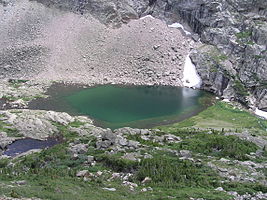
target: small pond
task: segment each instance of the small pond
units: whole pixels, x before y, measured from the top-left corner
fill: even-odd
[[[46,140],[39,140],[28,138],[24,139],[18,140],[7,146],[7,150],[2,154],[5,155],[13,157],[22,153],[26,152],[30,150],[37,149],[43,149],[48,148],[60,143],[59,141],[53,138],[50,138]]]
[[[140,128],[149,128],[157,125],[166,124],[179,121],[194,115],[205,109],[210,104],[212,97],[209,93],[199,90],[194,90],[189,88],[162,86],[130,86],[108,85],[86,88],[75,86],[70,86],[56,85],[51,87],[48,93],[51,98],[43,99],[38,99],[31,102],[29,106],[32,109],[43,109],[48,110],[63,111],[73,115],[86,115],[94,119],[96,125],[107,128],[107,127],[113,129],[126,126]]]

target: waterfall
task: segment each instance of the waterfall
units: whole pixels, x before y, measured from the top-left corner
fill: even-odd
[[[183,84],[183,85],[187,87],[200,88],[202,81],[196,70],[195,66],[192,62],[189,56],[189,54],[186,58],[184,67],[183,76],[183,80],[182,78]]]

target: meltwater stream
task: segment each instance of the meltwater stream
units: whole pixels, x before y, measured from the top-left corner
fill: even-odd
[[[211,99],[211,95],[206,92],[199,90],[195,90],[188,88],[161,86],[131,86],[105,85],[85,89],[83,88],[68,88],[68,86],[53,86],[49,93],[50,93],[51,97],[47,99],[38,99],[30,103],[30,108],[60,111],[63,111],[73,115],[86,115],[93,119],[94,119],[96,125],[107,128],[107,127],[113,129],[127,126],[139,128],[149,128],[161,124],[166,124],[182,120],[191,116],[205,109],[207,105],[202,102],[207,102]]]

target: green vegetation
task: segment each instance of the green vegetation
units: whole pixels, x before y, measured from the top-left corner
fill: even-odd
[[[254,58],[258,59],[265,58],[263,55],[254,55]]]
[[[219,178],[217,174],[209,168],[205,167],[202,165],[197,165],[189,161],[176,159],[178,158],[174,156],[167,155],[161,154],[163,155],[158,155],[151,159],[145,159],[140,163],[140,167],[136,174],[136,177],[140,182],[146,178],[144,177],[150,177],[153,181],[149,184],[152,186],[177,187],[195,187],[210,188],[219,186]]]
[[[201,133],[203,134],[197,134],[189,137],[185,139],[180,143],[174,145],[175,150],[176,149],[184,149],[192,151],[198,153],[200,153],[211,156],[215,156],[221,158],[230,158],[240,160],[247,160],[250,158],[246,155],[254,151],[255,153],[257,149],[258,149],[256,145],[250,142],[243,140],[242,140],[235,136],[226,136],[216,133],[209,134],[205,134]]]
[[[234,82],[234,86],[233,86],[238,95],[243,96],[247,96],[249,95],[248,91],[245,87],[243,83],[239,80],[236,79]]]
[[[255,43],[251,40],[252,32],[253,31],[244,31],[242,32],[236,33],[235,35],[237,39],[236,42],[238,42],[240,44],[250,45],[254,45]]]
[[[69,126],[73,127],[78,128],[86,123],[76,120],[75,121],[70,123]]]
[[[152,140],[146,140],[142,139],[139,135],[129,135],[128,138],[130,140],[138,141],[139,142],[143,145],[151,146],[158,147],[156,146],[161,146],[159,143],[151,141]]]
[[[223,102],[218,102],[212,106],[195,116],[189,119],[187,119],[179,123],[173,124],[174,125],[160,127],[161,131],[166,132],[174,133],[178,132],[181,128],[185,129],[189,128],[190,129],[202,129],[210,129],[211,126],[213,130],[221,131],[223,130],[233,132],[238,132],[242,131],[247,130],[252,133],[260,135],[267,135],[266,133],[267,125],[267,121],[254,116],[247,111],[241,110],[233,106]],[[189,130],[194,131],[195,130]]]
[[[100,200],[104,199],[117,200],[127,199],[133,200],[187,199],[191,197],[197,198],[225,200],[232,199],[227,193],[214,190],[218,187],[222,187],[227,191],[236,191],[240,194],[253,193],[258,191],[267,192],[267,187],[257,183],[248,183],[232,182],[222,177],[208,165],[209,162],[220,163],[220,158],[226,158],[230,160],[249,160],[248,154],[258,151],[258,147],[254,144],[234,136],[224,136],[225,131],[238,132],[245,130],[252,132],[256,135],[266,135],[267,122],[252,115],[248,111],[243,111],[223,102],[216,102],[213,106],[191,118],[175,124],[159,127],[155,135],[160,136],[164,134],[173,134],[180,137],[182,141],[178,143],[167,143],[163,140],[163,145],[156,142],[142,139],[140,135],[129,135],[127,139],[137,141],[144,145],[140,150],[140,154],[149,153],[153,158],[146,158],[140,157],[141,160],[128,160],[123,157],[126,152],[135,152],[134,150],[128,149],[124,151],[116,152],[111,149],[101,150],[95,148],[97,139],[92,136],[81,137],[77,134],[69,131],[69,127],[81,127],[85,123],[75,121],[66,126],[56,123],[52,123],[57,127],[64,138],[63,143],[37,153],[11,160],[5,159],[0,160],[0,194],[13,197],[37,197],[42,199],[65,200],[76,199],[80,200],[89,199]],[[110,179],[114,172],[134,174],[128,180],[139,185],[134,191],[123,185],[121,179]],[[74,157],[68,148],[70,142],[77,144],[88,144],[88,151]],[[76,177],[77,171],[86,170],[90,173],[95,174],[99,171],[104,173],[99,176],[90,176],[85,179]],[[194,161],[181,159],[177,154],[180,150],[190,150]],[[88,165],[87,156],[94,156],[95,165]],[[27,184],[18,186],[14,181],[25,180]],[[266,151],[261,159],[253,162],[261,162],[266,160]],[[152,187],[153,191],[142,192],[141,190],[148,187]],[[152,180],[144,184],[142,182],[147,176]],[[102,188],[116,188],[115,192],[105,190]],[[1,122],[0,129],[7,126]]]
[[[228,59],[228,56],[221,52],[222,51],[217,48],[218,47],[211,46],[207,46],[208,50],[207,48],[207,51],[209,55],[212,59],[213,60],[218,64],[220,64]]]
[[[198,166],[188,161],[181,161],[174,155],[165,155],[163,161],[160,157],[160,154],[156,157],[152,159],[144,159],[141,163],[120,159],[118,155],[105,155],[103,151],[96,151],[90,150],[89,154],[93,153],[99,163],[95,166],[89,167],[84,165],[85,157],[81,156],[77,159],[72,159],[69,154],[66,148],[66,144],[61,144],[37,154],[33,154],[29,156],[15,160],[16,165],[7,168],[7,160],[2,161],[0,165],[0,175],[1,183],[9,184],[13,181],[20,180],[27,180],[26,186],[17,186],[13,184],[14,187],[0,187],[0,193],[15,197],[37,197],[45,199],[86,199],[89,197],[95,199],[126,199],[161,199],[165,199],[169,196],[176,198],[187,199],[190,197],[200,197],[208,199],[230,199],[230,197],[222,192],[214,191],[213,187],[218,185],[219,176],[210,169],[203,166]],[[95,172],[99,170],[109,169],[120,172],[125,170],[135,172],[135,176],[132,181],[139,183],[144,177],[149,176],[153,177],[153,182],[147,186],[153,186],[154,191],[143,193],[139,188],[134,192],[123,186],[117,181],[108,182],[107,180],[110,175],[104,177],[94,178],[87,182],[76,177],[76,172],[83,169],[87,169],[91,172]],[[103,190],[104,187],[113,187],[117,189],[116,193]],[[206,190],[212,191],[207,194]]]
[[[70,124],[67,126],[62,125],[62,124],[51,121],[52,124],[57,127],[59,131],[59,135],[54,135],[55,137],[59,136],[59,137],[63,136],[66,140],[71,141],[73,141],[76,137],[77,139],[77,134],[69,131],[68,129],[70,126]],[[74,127],[75,125],[77,123],[74,123]]]
[[[228,56],[224,54],[216,52],[218,53],[216,54],[215,54],[211,57],[218,63],[220,63],[228,59]]]
[[[260,191],[264,193],[267,193],[267,187],[260,184],[254,183],[244,183],[240,184],[239,182],[229,182],[224,184],[224,189],[228,191],[235,191],[242,195],[247,193],[252,194],[257,192]]]
[[[8,81],[12,87],[17,88],[18,88],[24,83],[28,82],[28,80],[21,80],[17,79],[19,80],[15,79],[9,79],[9,81]]]
[[[120,154],[110,155],[105,154],[103,150],[96,150],[92,145],[85,155],[80,155],[77,159],[72,159],[67,149],[67,142],[43,151],[39,154],[33,154],[26,157],[15,159],[13,167],[7,167],[9,160],[2,160],[0,164],[0,176],[1,184],[8,185],[12,184],[13,187],[4,186],[0,188],[0,193],[15,197],[38,197],[44,199],[62,199],[66,200],[77,199],[83,200],[88,198],[97,199],[139,199],[137,200],[149,199],[153,200],[174,198],[181,199],[189,199],[189,197],[212,199],[230,199],[232,198],[223,192],[213,190],[221,185],[228,191],[235,190],[241,193],[260,191],[265,191],[266,188],[258,184],[221,184],[222,178],[217,175],[212,169],[202,164],[180,159],[175,154],[159,151],[153,152],[153,159],[144,159],[139,163],[135,161],[131,161],[120,158]],[[93,178],[87,181],[76,177],[76,172],[86,169],[93,173],[99,171],[111,170],[117,172],[132,172],[136,175],[130,180],[139,184],[146,177],[151,177],[152,181],[134,191],[130,191],[127,187],[122,186],[120,181],[115,180],[111,182],[107,181],[111,174],[104,174],[103,176]],[[86,155],[94,155],[97,161],[97,166],[86,166],[84,163],[86,159]],[[10,183],[18,180],[26,180],[27,184],[22,186]],[[151,186],[155,190],[148,192],[140,192],[141,188]],[[118,190],[115,192],[111,192],[101,189],[105,187],[112,187]]]
[[[138,165],[139,164],[135,161],[124,159],[121,158],[117,155],[107,155],[103,154],[99,156],[98,155],[97,160],[101,162],[106,166],[117,172],[131,172],[136,170]]]
[[[8,124],[0,120],[0,132],[3,132],[8,133],[6,134],[10,137],[21,137],[21,136],[16,129],[12,127]]]
[[[236,32],[236,37],[239,39],[250,38],[252,36],[252,32],[250,31],[245,31],[237,33]]]
[[[219,71],[216,65],[211,65],[210,68],[210,72],[218,72]]]

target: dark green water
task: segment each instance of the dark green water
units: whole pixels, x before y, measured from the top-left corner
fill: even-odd
[[[96,125],[113,129],[126,126],[142,128],[146,128],[161,124],[166,124],[184,119],[193,115],[205,109],[206,105],[201,104],[199,100],[210,99],[210,95],[203,91],[186,88],[159,86],[129,86],[125,87],[108,85],[85,89],[76,89],[70,92],[62,92],[65,90],[57,90],[57,95],[54,94],[46,104],[52,105],[54,106],[53,110],[64,111],[73,114],[80,114],[89,116],[95,120]]]

